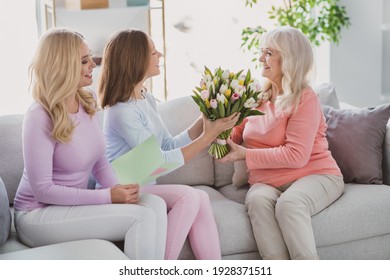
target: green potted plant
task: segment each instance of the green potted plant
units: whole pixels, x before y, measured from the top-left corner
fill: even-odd
[[[347,15],[345,7],[338,5],[339,0],[283,0],[280,6],[272,5],[271,9],[268,13],[270,19],[276,21],[276,25],[288,25],[300,29],[306,35],[313,45],[318,46],[323,42],[327,41],[335,43],[339,43],[341,37],[340,32],[343,27],[347,28],[350,24],[350,20]],[[257,60],[259,51],[259,45],[261,34],[267,30],[260,25],[256,27],[248,27],[243,30],[241,38],[242,42],[241,47],[248,50],[253,53],[255,57],[252,61]],[[259,1],[257,0],[246,0],[246,6],[251,7]]]

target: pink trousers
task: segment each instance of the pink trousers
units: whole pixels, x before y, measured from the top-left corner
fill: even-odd
[[[167,237],[165,255],[165,259],[173,260],[178,258],[185,241],[188,236],[191,247],[196,259],[210,260],[221,259],[221,255],[218,231],[208,195],[206,192],[191,187],[186,185],[151,185],[141,187],[141,193],[148,193],[156,195],[162,198],[167,205],[168,214]]]

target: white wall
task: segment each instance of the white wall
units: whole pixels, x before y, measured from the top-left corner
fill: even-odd
[[[250,61],[251,57],[248,53],[243,54],[239,47],[241,30],[243,26],[268,25],[266,12],[269,8],[270,1],[263,1],[252,9],[244,7],[244,0],[233,1],[219,0],[167,0],[167,7],[167,47],[168,85],[169,99],[180,96],[192,94],[192,90],[199,80],[200,76],[199,70],[206,64],[211,67],[219,65],[233,69],[252,68],[254,75],[259,76],[258,72]],[[351,28],[342,30],[342,40],[340,45],[322,46],[315,50],[317,57],[317,77],[315,84],[330,81],[334,82],[341,100],[359,106],[370,106],[385,102],[390,102],[390,99],[381,99],[382,88],[390,84],[390,38],[386,36],[388,45],[383,44],[382,35],[390,36],[390,31],[382,32],[382,22],[390,24],[390,0],[356,0],[352,1],[340,0],[341,4],[346,6],[352,23]],[[35,0],[0,0],[0,33],[1,37],[0,54],[1,67],[0,72],[0,115],[25,112],[32,99],[28,91],[27,69],[37,42],[37,29],[35,17]],[[185,34],[172,27],[183,19],[188,19],[191,30]],[[387,56],[382,59],[382,47],[388,47]],[[163,92],[154,88],[153,91],[159,98]],[[385,2],[387,9],[382,9]],[[382,69],[387,72],[382,75]],[[219,7],[218,14],[215,7]]]
[[[35,22],[35,1],[27,0],[12,1],[10,0],[0,0],[1,9],[0,10],[0,60],[1,64],[0,71],[0,115],[7,114],[13,114],[25,112],[32,100],[30,93],[28,91],[28,69],[37,41],[37,32]]]
[[[344,29],[341,34],[342,39],[339,45],[332,44],[330,50],[330,80],[335,84],[338,95],[342,101],[361,107],[373,106],[385,102],[382,98],[382,24],[383,15],[382,8],[383,1],[390,1],[388,0],[357,0],[351,1],[345,0],[341,0],[340,4],[346,6],[347,12],[351,21],[351,25],[348,29]]]

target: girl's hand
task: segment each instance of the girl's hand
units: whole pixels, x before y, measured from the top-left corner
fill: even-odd
[[[111,188],[111,199],[112,203],[131,204],[137,203],[139,198],[139,185],[137,184],[130,184],[126,185],[117,185]]]
[[[239,160],[245,160],[246,158],[246,154],[247,148],[244,147],[235,143],[229,138],[227,139],[227,143],[230,147],[230,151],[227,155],[217,161],[224,163],[227,162],[231,162]]]
[[[216,119],[214,122],[206,118],[208,117],[203,116],[203,130],[205,134],[210,134],[213,138],[213,139],[217,137],[222,132],[233,128],[239,119],[240,115],[240,113],[234,113],[230,115],[230,116],[222,118]]]

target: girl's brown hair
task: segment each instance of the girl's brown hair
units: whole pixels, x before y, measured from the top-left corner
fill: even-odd
[[[143,80],[145,76],[149,61],[149,36],[141,30],[127,29],[115,33],[109,40],[104,50],[101,70],[99,79],[98,90],[100,105],[103,108],[114,105],[119,102],[125,102],[132,98],[134,94],[134,87]]]

